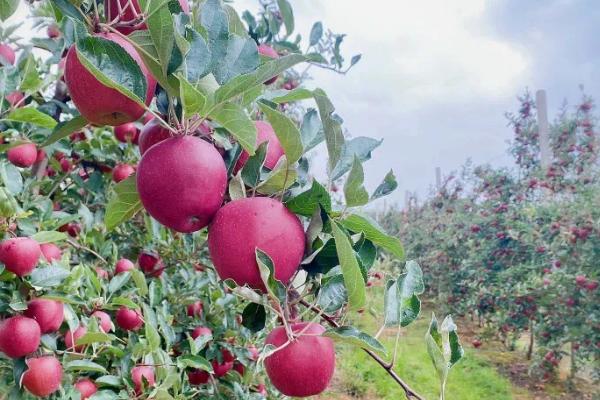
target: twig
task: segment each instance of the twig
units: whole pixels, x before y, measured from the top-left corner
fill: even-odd
[[[99,259],[105,264],[109,264],[108,263],[103,257],[93,250],[74,241],[70,239],[67,239],[67,242],[74,247],[78,249],[85,250],[90,253],[97,257]]]
[[[400,378],[390,365],[389,365],[379,356],[370,350],[363,348],[363,350],[381,366],[392,378],[395,381],[401,386],[405,393],[407,399],[426,400],[422,396],[417,393],[406,383]],[[302,299],[299,303],[316,313],[320,313],[322,319],[326,321],[330,325],[336,328],[340,326],[332,317],[322,312],[322,310],[318,307],[310,304]]]

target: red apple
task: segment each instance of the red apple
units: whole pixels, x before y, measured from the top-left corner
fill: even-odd
[[[103,311],[97,310],[92,313],[91,316],[97,318],[99,321],[99,326],[102,331],[106,333],[107,333],[113,329],[113,327],[112,322],[110,317],[107,313]]]
[[[245,372],[245,366],[241,363],[236,361],[233,366],[233,370],[237,372],[242,376],[244,376]]]
[[[155,383],[154,368],[150,366],[137,366],[131,369],[131,378],[134,384],[136,393],[138,395],[142,393],[142,388],[146,387],[154,386]]]
[[[138,263],[143,272],[148,275],[153,277],[157,277],[161,276],[165,268],[164,264],[161,259],[157,254],[147,251],[143,251],[138,257]]]
[[[220,209],[215,216],[209,228],[208,241],[210,257],[221,279],[233,279],[239,286],[248,285],[255,289],[264,289],[255,256],[255,249],[257,248],[268,254],[274,264],[276,278],[286,285],[297,269],[303,257],[305,246],[305,237],[303,227],[298,217],[286,209],[282,203],[274,199],[263,197],[254,197],[232,201]]]
[[[259,352],[257,348],[253,345],[249,346],[247,348],[248,352],[249,350],[250,355],[249,359],[253,361],[257,361],[259,358]]]
[[[266,387],[264,384],[258,384],[256,388],[256,392],[266,397],[267,396],[267,392]]]
[[[116,29],[120,32],[126,35],[136,30],[144,30],[148,28],[145,23],[131,25],[130,23],[135,22],[138,18],[141,11],[138,0],[107,0],[105,4],[105,15],[107,21],[113,21],[120,15],[119,22],[127,26],[122,26],[116,25]],[[189,13],[189,5],[187,0],[179,0],[180,7],[184,13]]]
[[[80,400],[85,400],[87,399],[97,392],[97,387],[91,379],[87,378],[84,378],[77,381],[74,386],[81,394]]]
[[[52,39],[57,38],[60,36],[60,31],[56,25],[52,24],[47,27],[47,33],[48,37]]]
[[[202,317],[203,305],[201,301],[197,301],[197,302],[188,305],[187,308],[187,315],[190,317]]]
[[[263,56],[265,56],[269,58],[275,59],[279,58],[279,54],[270,46],[266,44],[260,44],[258,47],[258,53]],[[271,78],[264,82],[264,84],[269,85],[273,83],[277,80],[278,76],[275,76]]]
[[[27,308],[24,312],[24,315],[37,321],[42,334],[54,332],[59,329],[64,319],[64,307],[62,302],[54,300],[41,298],[39,299],[34,299],[28,302]]]
[[[291,325],[293,333],[305,332],[291,343],[282,349],[272,354],[265,359],[265,369],[272,383],[282,394],[292,397],[306,397],[316,395],[322,392],[327,388],[335,370],[335,354],[333,341],[329,338],[320,335],[326,330],[320,325],[315,323],[304,322]],[[265,342],[278,348],[289,340],[283,327],[278,327],[269,333]]]
[[[87,333],[87,328],[81,324],[73,333],[70,329],[65,334],[64,340],[67,350],[71,351],[80,352],[84,349],[85,345],[76,345],[77,340],[83,336]]]
[[[76,45],[72,45],[67,53],[64,76],[72,100],[79,111],[89,122],[98,125],[109,125],[116,126],[139,119],[144,113],[144,108],[137,103],[116,90],[103,85],[94,75],[87,70],[79,60],[76,49]],[[147,83],[147,88],[145,101],[148,106],[153,97],[156,85],[156,81],[144,64],[133,46],[125,39],[114,33],[98,33],[96,36],[116,43],[126,51],[140,67]]]
[[[479,348],[482,344],[482,342],[478,339],[476,338],[472,340],[472,344],[474,348]]]
[[[143,126],[139,135],[139,141],[138,139],[140,154],[143,155],[150,147],[171,137],[171,131],[165,127],[160,123],[158,119],[153,118]]]
[[[266,155],[264,163],[264,166],[270,169],[274,168],[279,160],[284,155],[284,151],[277,136],[276,136],[275,132],[270,124],[264,121],[255,121],[255,125],[257,130],[257,145],[268,142]],[[246,163],[250,155],[244,150],[240,155],[234,169],[234,173],[237,173]]]
[[[13,108],[19,108],[24,106],[24,102],[22,101],[24,98],[24,93],[23,93],[19,91],[13,91],[5,96],[5,98],[8,102]]]
[[[188,378],[189,381],[191,385],[202,385],[208,383],[209,379],[210,379],[210,375],[208,372],[201,370],[195,369],[187,372]]]
[[[109,276],[107,271],[102,268],[98,267],[96,267],[95,271],[96,271],[98,278],[103,279],[108,279]]]
[[[227,174],[224,161],[215,148],[204,140],[190,136],[178,136],[163,141],[151,147],[144,155],[139,163],[137,177],[137,187],[142,204],[148,213],[162,224],[178,232],[190,233],[199,230],[208,225],[211,219],[222,203],[227,183]]]
[[[7,153],[8,160],[14,165],[18,167],[27,168],[32,166],[35,162],[37,158],[37,149],[35,144],[31,143],[27,143],[18,145],[9,149]]]
[[[0,323],[0,351],[12,358],[20,358],[37,350],[40,343],[41,332],[39,324],[34,319],[19,315],[8,318]]]
[[[63,173],[67,173],[71,171],[72,166],[71,162],[66,158],[64,158],[59,161],[61,169],[61,170]]]
[[[16,57],[14,50],[8,45],[6,44],[0,43],[0,65],[4,64],[5,66],[7,62],[7,64],[14,65]]]
[[[136,126],[132,121],[128,123],[124,124],[114,127],[114,134],[118,141],[125,143],[131,142],[133,143],[137,142],[138,130]]]
[[[211,329],[207,327],[206,327],[201,326],[197,327],[193,330],[191,335],[193,339],[195,339],[201,336],[207,336],[212,335],[212,331]]]
[[[115,266],[115,275],[131,270],[135,268],[134,263],[128,259],[124,258],[118,260]]]
[[[44,244],[40,244],[40,249],[42,254],[46,260],[50,263],[55,260],[59,261],[62,257],[61,251],[59,247],[52,243],[42,243]]]
[[[0,262],[4,263],[6,269],[21,277],[29,274],[36,266],[41,255],[40,245],[34,240],[26,237],[19,237],[5,240],[0,243]]]
[[[22,385],[32,394],[39,397],[45,397],[55,392],[60,388],[63,370],[61,365],[57,358],[53,356],[44,356],[42,357],[26,359],[26,364],[28,368],[22,376]]]
[[[113,181],[117,183],[122,181],[131,175],[135,173],[135,171],[134,167],[128,164],[119,164],[113,169],[112,176]]]
[[[213,359],[215,360],[212,360],[212,365],[214,373],[214,375],[218,378],[219,378],[227,374],[233,367],[233,361],[224,361],[220,364],[217,359]]]
[[[122,329],[128,331],[132,330],[136,331],[141,328],[144,322],[141,314],[138,310],[130,309],[124,306],[119,308],[116,314],[116,321],[118,326]]]

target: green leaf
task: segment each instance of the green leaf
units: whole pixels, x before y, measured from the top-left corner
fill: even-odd
[[[391,169],[386,175],[384,179],[371,196],[371,201],[376,199],[387,195],[393,192],[397,188],[398,184],[395,175]]]
[[[120,377],[112,375],[105,375],[100,377],[95,380],[95,383],[100,386],[109,386],[118,387],[122,385],[122,382]]]
[[[115,194],[109,201],[106,207],[105,220],[106,228],[110,231],[123,222],[133,217],[138,211],[142,209],[142,205],[136,187],[136,179],[134,174],[114,186]]]
[[[79,9],[68,0],[53,0],[50,4],[55,8],[59,10],[61,14],[72,18],[81,22],[85,23],[85,20],[83,16],[83,13],[79,11]]]
[[[179,369],[191,368],[198,369],[206,371],[212,371],[212,364],[203,357],[196,355],[184,355],[177,358],[177,365]]]
[[[297,195],[286,202],[286,207],[291,211],[297,214],[305,216],[312,216],[315,211],[321,206],[327,213],[331,212],[331,199],[328,191],[314,178],[310,189]]]
[[[297,173],[296,169],[287,163],[286,156],[282,156],[274,168],[260,184],[257,188],[257,191],[262,194],[271,195],[286,189],[293,185],[297,177]]]
[[[108,288],[109,293],[112,294],[119,290],[130,280],[131,276],[129,272],[124,272],[114,276],[110,281]]]
[[[364,175],[361,163],[356,156],[344,187],[344,193],[347,207],[361,206],[367,204],[369,199],[368,193],[363,185],[364,181]]]
[[[38,90],[43,83],[41,79],[37,70],[37,64],[34,57],[31,53],[27,59],[25,65],[23,69],[23,78],[20,85],[20,90],[27,93],[32,93]]]
[[[90,372],[107,373],[106,369],[101,365],[88,360],[75,360],[65,363],[64,367],[66,371],[79,371]]]
[[[145,321],[144,326],[145,330],[145,334],[148,344],[150,351],[157,351],[160,347],[161,339],[156,327],[157,325],[157,320],[152,308],[145,304],[143,304],[144,318]]]
[[[118,91],[129,98],[137,102],[141,105],[145,104],[147,85],[147,81],[136,61],[125,51],[125,49],[116,43],[101,37],[93,36],[88,36],[77,41],[77,56],[86,69],[96,77],[103,84]]]
[[[347,291],[344,283],[344,279],[342,275],[336,275],[326,281],[319,290],[318,303],[321,308],[327,313],[332,313],[340,309],[347,301]]]
[[[180,88],[180,96],[184,113],[185,116],[189,118],[195,114],[198,114],[204,107],[206,103],[206,96],[201,92],[194,87],[187,79],[182,76],[179,76]]]
[[[352,326],[341,326],[337,328],[329,328],[322,336],[331,337],[334,341],[351,344],[361,348],[370,350],[386,355],[386,348],[376,339]]]
[[[51,134],[45,141],[41,146],[44,147],[48,146],[69,135],[85,127],[88,123],[86,119],[83,116],[79,115],[70,120],[61,122],[56,125],[53,130]]]
[[[236,11],[232,6],[228,4],[224,4],[224,9],[227,13],[229,22],[228,27],[230,33],[235,34],[241,37],[248,37],[248,33],[246,28],[240,18]]]
[[[230,132],[231,134],[246,151],[252,156],[255,152],[256,141],[257,135],[256,128],[254,123],[248,116],[243,108],[233,103],[224,103],[213,111],[209,116]]]
[[[282,282],[281,282],[274,277],[274,265],[269,255],[257,248],[255,250],[256,259],[262,280],[269,293],[273,298],[278,299],[281,304],[285,303],[286,299],[286,289]]]
[[[354,251],[348,237],[336,222],[332,220],[331,223],[332,232],[336,246],[336,250],[348,295],[349,309],[356,310],[364,306],[366,299],[366,294],[365,283]]]
[[[301,126],[301,133],[303,145],[306,153],[307,152],[322,142],[325,138],[323,127],[320,119],[316,110],[311,108],[304,116]]]
[[[287,36],[290,36],[293,32],[295,27],[294,24],[294,18],[292,6],[290,4],[287,0],[277,0],[278,7],[281,14],[283,18],[284,25],[286,29]]]
[[[124,306],[131,309],[138,309],[140,308],[139,304],[127,298],[123,297],[114,297],[110,303],[112,307]]]
[[[245,186],[244,182],[241,176],[242,171],[239,171],[236,175],[231,178],[228,186],[228,190],[229,196],[232,201],[246,197],[246,193]]]
[[[440,379],[442,391],[444,391],[447,378],[450,368],[464,356],[464,350],[460,344],[456,330],[457,328],[452,319],[451,316],[447,316],[442,323],[440,328],[434,313],[432,313],[432,319],[425,337],[428,352]]]
[[[76,340],[76,345],[86,345],[94,343],[110,343],[114,336],[107,334],[103,332],[88,332]]]
[[[169,2],[164,0],[149,0],[147,6],[147,11],[148,15],[147,22],[148,30],[157,51],[158,59],[160,61],[164,75],[167,75],[167,70],[174,46],[174,33],[173,20],[168,5]]]
[[[253,39],[240,37],[232,34],[227,41],[222,55],[214,66],[213,73],[218,83],[222,85],[234,78],[240,75],[248,73],[254,70],[258,67],[259,63],[258,51],[256,43]],[[213,52],[213,56],[218,55]]]
[[[27,123],[45,128],[50,129],[54,128],[58,123],[50,116],[40,111],[33,107],[22,107],[14,110],[6,116],[3,120],[7,121]]]
[[[418,295],[423,293],[424,287],[422,271],[417,263],[411,260],[406,265],[406,273],[401,275],[396,281],[389,280],[386,285],[384,313],[384,323],[386,327],[399,326],[405,327],[417,319],[421,309],[421,304]]]
[[[267,142],[262,142],[258,147],[254,155],[249,157],[241,171],[241,178],[242,182],[250,187],[255,187],[259,182],[261,175],[262,168],[267,154]]]
[[[4,162],[0,164],[0,175],[4,184],[6,188],[10,194],[15,195],[19,194],[23,189],[23,179],[19,170],[17,167],[9,163]]]
[[[6,21],[17,9],[19,4],[19,0],[1,0],[0,3],[0,20],[2,21]]]
[[[321,22],[319,22],[321,21],[314,23],[311,29],[310,35],[309,38],[309,45],[312,46],[316,45],[320,40],[323,34],[323,26]]]
[[[342,155],[342,151],[344,147],[345,142],[340,121],[334,117],[333,113],[335,109],[333,105],[323,90],[319,88],[314,90],[313,94],[318,107],[321,120],[323,125],[326,143],[329,157],[328,164],[328,168],[331,173],[340,160]],[[334,180],[338,178],[331,178]]]
[[[253,303],[249,303],[244,309],[242,315],[242,325],[248,329],[253,332],[258,332],[264,329],[266,322],[266,311],[264,306],[260,304]]]
[[[366,137],[356,137],[344,143],[339,161],[331,172],[331,179],[335,180],[341,177],[351,168],[356,156],[362,162],[370,159],[372,150],[378,147],[382,142],[382,140],[377,140]]]
[[[304,56],[297,54],[293,54],[269,61],[261,65],[252,72],[244,75],[241,75],[232,79],[221,87],[215,93],[215,102],[218,104],[226,101],[245,92],[254,86],[261,85],[269,79],[296,65],[306,60]]]
[[[129,271],[129,272],[137,287],[141,296],[146,296],[148,293],[148,287],[144,273],[138,269],[133,269]]]
[[[284,114],[276,110],[275,110],[263,103],[259,103],[259,108],[265,115],[272,126],[284,150],[284,153],[289,163],[292,164],[299,160],[303,153],[303,147],[300,132],[292,120]]]
[[[351,231],[358,233],[362,232],[365,236],[368,239],[378,246],[382,247],[391,253],[401,261],[404,257],[404,250],[400,240],[392,236],[386,234],[378,224],[369,217],[356,214],[350,214],[343,219],[339,221],[343,226]]]
[[[309,90],[304,88],[299,87],[284,93],[286,94],[275,96],[269,100],[273,102],[279,104],[283,103],[287,103],[297,101],[308,99],[313,97],[313,92]]]
[[[188,40],[190,48],[183,60],[182,67],[185,75],[187,79],[192,85],[196,86],[200,80],[210,72],[210,66],[211,54],[208,45],[203,37],[196,31],[188,28],[186,31],[186,39]]]
[[[45,288],[46,287],[52,287],[60,285],[64,279],[68,278],[70,271],[60,267],[53,265],[48,267],[38,268],[34,269],[30,277],[30,282],[32,286]]]
[[[40,231],[30,237],[35,240],[40,244],[57,242],[68,239],[66,233],[55,231]]]

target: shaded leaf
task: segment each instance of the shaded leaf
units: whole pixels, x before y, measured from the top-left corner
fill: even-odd
[[[339,221],[345,228],[357,233],[364,232],[365,237],[378,246],[382,247],[390,252],[400,260],[404,259],[404,250],[400,240],[385,233],[381,227],[373,220],[369,217],[357,214],[349,214],[343,219]]]
[[[142,209],[142,205],[136,187],[136,179],[134,175],[116,184],[114,188],[115,194],[109,201],[106,207],[105,220],[106,228],[110,231],[123,222],[133,217],[138,211]]]
[[[337,222],[331,220],[332,233],[335,240],[336,250],[348,295],[348,300],[350,309],[355,310],[359,309],[364,306],[366,299],[365,283],[355,254],[349,239]]]
[[[341,326],[337,328],[330,328],[322,335],[331,338],[335,341],[351,344],[359,347],[377,352],[386,355],[386,348],[376,339],[352,326]]]

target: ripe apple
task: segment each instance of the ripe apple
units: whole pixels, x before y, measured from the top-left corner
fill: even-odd
[[[279,160],[284,155],[284,151],[279,140],[270,124],[264,121],[255,121],[255,125],[257,130],[257,145],[268,142],[266,155],[264,163],[264,166],[270,169],[274,168]],[[246,163],[250,155],[244,150],[240,155],[234,169],[234,173],[237,173]]]
[[[27,168],[32,166],[35,162],[37,158],[37,149],[35,144],[31,143],[27,143],[18,145],[9,149],[7,153],[8,159],[12,164],[18,167]]]
[[[4,63],[7,63],[11,65],[14,65],[16,57],[14,50],[8,45],[6,44],[0,43],[0,65],[7,65]]]
[[[55,260],[60,260],[62,257],[61,250],[59,247],[52,243],[42,243],[44,244],[40,244],[40,249],[42,254],[46,260],[46,261],[50,263]]]
[[[291,325],[292,332],[299,333],[305,329],[304,334],[282,349],[272,354],[265,359],[265,369],[273,385],[283,394],[292,397],[306,397],[316,395],[324,391],[327,387],[333,375],[335,368],[335,355],[333,341],[329,338],[320,335],[326,330],[319,324],[306,322]],[[283,327],[277,327],[267,335],[265,343],[279,348],[289,340]]]
[[[134,384],[136,393],[139,396],[142,392],[143,387],[147,388],[155,385],[154,367],[149,366],[137,366],[131,369],[131,378]]]
[[[85,400],[87,399],[97,392],[97,387],[91,379],[87,378],[82,378],[75,383],[74,386],[81,394],[80,400]]]
[[[259,352],[257,348],[253,345],[251,345],[247,347],[247,349],[250,354],[249,360],[256,361],[259,359]]]
[[[203,308],[203,304],[201,301],[197,301],[187,306],[187,315],[190,317],[200,317],[202,316]]]
[[[187,372],[188,378],[189,381],[191,385],[202,385],[208,383],[208,382],[210,378],[210,374],[206,371],[197,369],[193,369],[193,370]]]
[[[265,385],[261,383],[262,384],[257,385],[256,390],[256,392],[260,394],[265,397],[267,396],[267,392],[266,387]]]
[[[217,378],[219,378],[227,374],[233,367],[234,362],[232,361],[225,361],[225,360],[221,363],[219,363],[217,359],[213,359],[211,364],[213,368],[214,374]]]
[[[11,106],[11,107],[15,108],[19,108],[24,106],[26,104],[22,101],[24,98],[24,93],[23,93],[19,91],[13,91],[5,96],[5,98]]]
[[[227,182],[227,173],[223,159],[215,148],[204,140],[190,136],[178,136],[163,141],[151,147],[143,156],[138,166],[137,187],[142,204],[149,214],[162,224],[176,231],[186,233],[197,231],[208,225],[212,217],[222,204]]]
[[[47,27],[47,35],[50,39],[54,39],[59,37],[60,35],[60,31],[56,25],[52,24]]]
[[[157,277],[161,276],[165,268],[164,264],[161,259],[157,254],[147,251],[142,251],[138,257],[138,263],[143,272],[148,275],[153,277]]]
[[[37,350],[40,343],[41,332],[39,324],[34,319],[19,315],[8,318],[0,323],[0,351],[12,358],[20,358]]]
[[[583,287],[586,285],[587,281],[587,279],[585,275],[577,275],[575,279],[576,284],[581,287]]]
[[[197,326],[192,332],[191,336],[194,340],[195,339],[201,336],[207,336],[212,335],[212,331],[210,328],[201,326]]]
[[[65,334],[64,340],[67,350],[78,352],[80,352],[84,349],[85,345],[76,345],[77,340],[83,336],[87,333],[87,328],[81,324],[73,333],[70,329]]]
[[[44,397],[53,393],[59,389],[61,384],[63,369],[58,359],[53,356],[43,356],[41,357],[27,359],[25,362],[28,368],[22,376],[22,384],[27,391],[38,397]]]
[[[240,376],[244,376],[245,372],[245,366],[241,363],[237,361],[235,361],[232,369],[240,374]]]
[[[98,310],[96,310],[90,315],[93,317],[97,318],[99,321],[99,326],[100,328],[103,332],[108,333],[109,331],[113,330],[113,327],[112,322],[110,317],[106,312]]]
[[[64,319],[64,307],[62,302],[55,300],[39,298],[41,299],[34,299],[28,302],[27,308],[24,312],[24,316],[35,319],[39,326],[42,334],[54,332],[59,329]]]
[[[144,322],[141,314],[138,310],[130,309],[122,305],[116,313],[116,321],[118,326],[122,329],[128,331],[132,330],[137,331],[142,326]]]
[[[133,122],[130,122],[125,124],[119,125],[114,128],[114,133],[117,140],[123,143],[129,143],[127,142],[135,143],[137,142],[138,134],[138,130],[136,126]]]
[[[71,99],[81,114],[91,123],[98,125],[109,125],[116,126],[139,119],[144,113],[144,108],[137,103],[116,90],[103,85],[94,75],[87,70],[79,60],[76,49],[76,45],[72,45],[67,54],[64,75]],[[147,88],[145,101],[148,106],[153,98],[156,85],[156,81],[144,64],[133,46],[126,40],[114,33],[98,33],[96,36],[116,43],[126,51],[140,67],[147,83]]]
[[[115,266],[115,275],[131,270],[135,268],[134,263],[128,259],[124,258],[118,260]]]
[[[220,209],[216,214],[209,228],[208,241],[210,257],[221,279],[233,279],[239,286],[248,285],[255,289],[265,289],[261,278],[255,256],[255,249],[257,248],[268,254],[273,262],[275,271],[275,277],[286,285],[297,269],[303,257],[305,246],[305,237],[303,227],[298,217],[286,209],[282,203],[274,199],[263,197],[255,197],[236,200],[229,203]]]
[[[128,164],[117,164],[113,170],[112,177],[113,181],[117,183],[122,181],[131,175],[135,173],[135,171],[134,167]]]
[[[40,245],[34,240],[26,237],[19,237],[5,240],[0,243],[0,262],[5,263],[5,268],[20,277],[27,275],[35,268],[41,255]]]
[[[115,20],[117,16],[121,15],[119,22],[124,24],[136,22],[137,17],[141,12],[138,0],[107,0],[105,4],[105,14],[107,22]],[[116,25],[116,29],[123,34],[127,35],[136,30],[143,30],[147,29],[146,23],[139,24],[128,26],[122,26]],[[189,5],[187,0],[179,0],[180,7],[184,13],[189,13]],[[118,11],[122,10],[121,13]]]
[[[270,46],[266,44],[260,44],[258,47],[258,52],[260,55],[275,59],[279,58],[279,54]],[[277,80],[278,76],[275,76],[271,78],[264,82],[265,85],[269,85],[273,83]]]
[[[152,117],[142,128],[140,133],[138,142],[139,146],[140,154],[143,155],[150,147],[171,137],[171,131],[165,127],[160,123],[158,119]]]
[[[472,344],[474,348],[479,348],[482,344],[482,342],[478,339],[476,338],[472,340]]]

